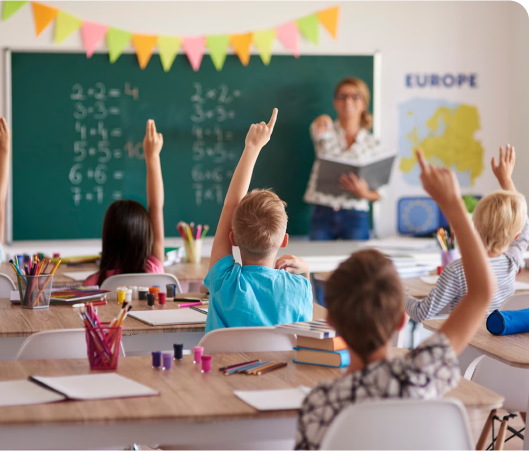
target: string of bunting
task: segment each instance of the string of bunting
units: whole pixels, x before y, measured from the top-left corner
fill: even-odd
[[[9,19],[27,3],[31,3],[36,35],[38,36],[55,20],[54,42],[58,45],[74,32],[80,32],[83,44],[88,58],[92,56],[97,46],[106,38],[110,62],[114,64],[131,41],[136,53],[140,67],[144,69],[149,62],[155,48],[157,46],[163,70],[169,71],[180,49],[184,51],[194,71],[199,71],[205,49],[207,49],[216,69],[221,71],[230,46],[245,67],[249,62],[251,45],[255,46],[264,64],[268,65],[271,59],[273,44],[277,38],[296,58],[300,56],[299,47],[299,35],[317,45],[319,41],[319,24],[323,26],[334,39],[336,38],[339,13],[339,7],[329,8],[271,29],[239,34],[228,34],[192,37],[163,36],[139,34],[97,23],[82,20],[64,11],[36,2],[7,0],[3,2],[2,21]]]

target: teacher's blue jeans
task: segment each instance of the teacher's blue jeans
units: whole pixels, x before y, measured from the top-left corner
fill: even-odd
[[[329,207],[316,205],[313,208],[311,223],[310,240],[317,241],[327,241],[340,239],[347,240],[369,240],[369,215],[367,211],[351,210],[340,210],[336,211]],[[312,279],[314,285],[317,302],[321,305],[324,305],[324,283]]]

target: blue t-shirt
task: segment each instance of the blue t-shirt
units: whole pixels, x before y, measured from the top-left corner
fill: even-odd
[[[206,325],[206,333],[219,328],[236,327],[271,326],[288,323],[312,320],[312,289],[308,280],[304,276],[291,274],[284,270],[278,270],[263,266],[255,265],[246,265],[242,267],[234,259],[232,255],[228,255],[217,262],[210,270],[205,279],[204,283],[210,292],[208,313]]]

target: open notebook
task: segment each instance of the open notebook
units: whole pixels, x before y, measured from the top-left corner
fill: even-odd
[[[185,324],[196,324],[205,323],[207,318],[207,307],[202,307],[201,305],[200,309],[196,307],[192,308],[186,308],[167,310],[131,311],[128,316],[136,319],[152,326],[159,326]]]
[[[159,395],[159,393],[141,384],[114,373],[106,374],[92,374],[56,377],[47,377],[33,376],[26,380],[0,382],[0,407],[7,406],[39,404],[60,401],[68,399],[77,400],[89,400],[149,396]]]
[[[234,391],[234,394],[243,401],[256,409],[260,411],[279,410],[284,410],[299,409],[301,406],[304,399],[311,389],[304,386],[299,386],[299,387],[287,389],[242,391],[238,390]]]

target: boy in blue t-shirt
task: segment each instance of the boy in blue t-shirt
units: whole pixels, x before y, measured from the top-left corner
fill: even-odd
[[[211,293],[205,332],[227,327],[272,326],[278,324],[312,320],[312,290],[310,285],[308,264],[300,258],[287,254],[275,261],[278,250],[288,244],[286,205],[276,194],[268,190],[255,190],[248,193],[252,173],[260,151],[270,139],[277,117],[277,109],[274,109],[270,122],[251,125],[245,141],[245,148],[232,178],[218,225],[211,254],[210,269],[204,283]],[[236,263],[232,255],[232,246],[239,246],[243,266]]]

